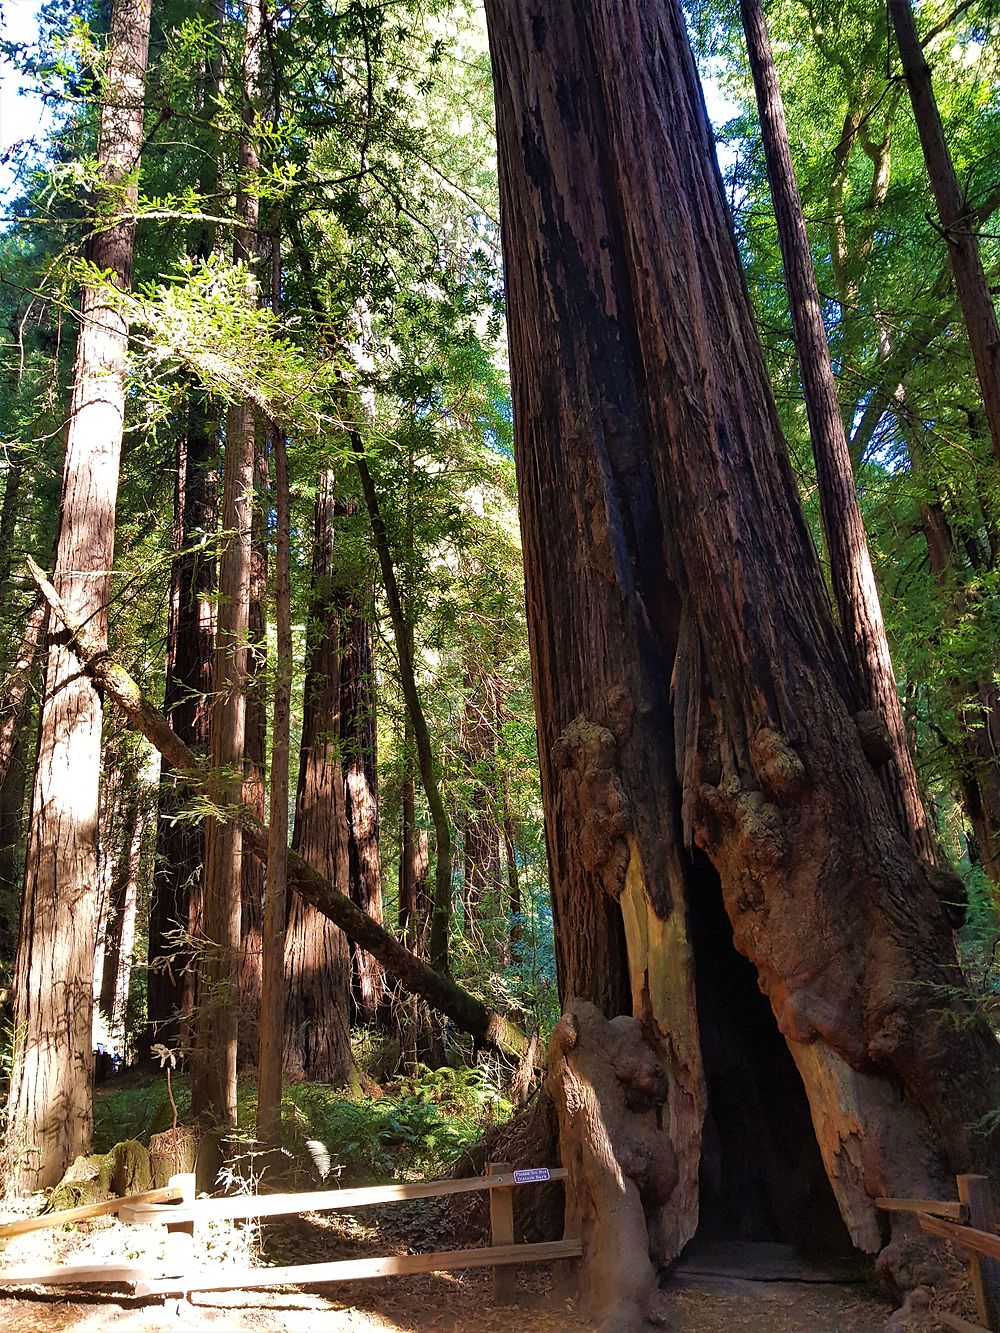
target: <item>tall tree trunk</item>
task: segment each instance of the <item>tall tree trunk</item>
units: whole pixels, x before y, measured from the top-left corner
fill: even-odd
[[[245,400],[229,408],[224,465],[223,544],[219,562],[217,629],[213,663],[213,703],[210,722],[212,763],[219,806],[230,812],[242,803],[246,724],[246,687],[255,453],[255,414],[253,404]],[[235,1124],[242,869],[242,826],[231,813],[207,818],[205,828],[205,862],[199,998],[191,1073],[192,1110],[208,1127],[225,1130]],[[258,166],[256,108],[260,66],[261,0],[248,0],[245,10],[242,125],[239,152],[240,185],[236,204],[242,227],[235,246],[236,258],[248,264],[256,249]],[[207,1153],[198,1161],[201,1184],[213,1185],[218,1155]],[[257,285],[248,271],[247,300],[254,299]]]
[[[290,569],[290,508],[287,457],[283,433],[275,428],[273,435],[276,495],[275,572],[276,647],[271,756],[270,816],[264,914],[258,1061],[257,1139],[262,1143],[277,1146],[280,1137],[284,1004],[284,945],[287,904],[287,866],[291,689],[293,669]],[[275,250],[272,298],[276,303],[280,282],[280,263]]]
[[[9,960],[13,958],[17,945],[17,930],[23,875],[22,857],[24,824],[24,805],[27,786],[27,766],[24,760],[25,743],[27,728],[19,731],[13,745],[10,760],[0,786],[0,959]]]
[[[376,693],[370,622],[363,606],[357,605],[357,599],[348,597],[344,612],[341,669],[341,747],[344,776],[349,859],[350,892],[353,902],[380,924],[383,918],[379,842],[376,724]],[[384,1002],[386,991],[384,972],[379,962],[352,944],[351,951],[354,1004],[361,1022],[374,1023]]]
[[[499,911],[503,879],[500,843],[501,835],[496,767],[496,703],[491,681],[466,671],[464,684],[466,697],[462,730],[462,745],[467,787],[463,826],[463,843],[465,931],[470,934],[480,915],[483,902],[491,904],[495,914]]]
[[[351,430],[351,443],[371,526],[387,601],[400,670],[400,683],[414,740],[418,769],[435,830],[435,888],[430,927],[429,951],[431,965],[437,972],[448,973],[448,943],[451,915],[452,879],[452,836],[448,816],[442,796],[428,727],[417,687],[411,627],[407,623],[386,530],[360,433]]]
[[[306,862],[345,894],[349,892],[349,858],[343,773],[340,754],[341,673],[339,608],[333,585],[335,478],[330,470],[323,472],[316,500],[312,584],[299,773],[293,846]],[[341,929],[297,896],[291,900],[285,947],[286,1002],[283,1064],[287,1077],[312,1079],[336,1085],[344,1082],[350,1069],[350,961],[348,943]]]
[[[931,75],[918,34],[910,0],[888,0],[888,8],[894,29],[929,178],[945,239],[984,403],[996,459],[1000,464],[1000,327],[984,270],[978,242],[971,225],[970,210],[960,188],[946,141],[932,85]]]
[[[43,599],[39,599],[31,608],[14,660],[0,690],[0,784],[5,780],[22,732],[25,712],[31,693],[32,679],[46,625],[47,609]]]
[[[495,82],[516,444],[532,661],[562,995],[588,998],[609,1014],[633,1012],[657,1044],[669,1084],[662,1123],[677,1153],[679,1180],[668,1199],[651,1189],[646,1206],[651,1254],[669,1260],[696,1228],[703,1117],[743,1114],[705,1091],[731,1055],[743,1053],[741,1067],[780,1070],[783,1108],[778,1144],[811,1174],[818,1146],[841,1213],[857,1245],[877,1251],[884,1236],[872,1196],[941,1188],[949,1170],[1000,1165],[999,1135],[975,1136],[1000,1094],[997,1042],[961,987],[950,929],[937,895],[944,874],[916,856],[897,830],[853,719],[854,685],[801,511],[760,352],[682,13],[675,0],[559,1],[541,15],[529,0],[487,0]],[[763,1186],[787,1240],[807,1202],[776,1189]],[[764,1113],[779,1082],[771,1075],[752,1098],[762,1136],[774,1143],[777,1127]],[[930,995],[947,986],[955,1022],[943,1031]],[[734,1025],[735,1014],[754,1023],[752,1041]],[[747,1179],[745,1149],[733,1170]],[[772,1012],[760,1012],[757,982]]]
[[[522,937],[522,905],[519,873],[517,859],[517,848],[514,819],[505,805],[505,809],[502,827],[509,893],[508,910],[508,936],[509,952],[512,957]]]
[[[267,694],[266,687],[267,621],[266,610],[268,550],[267,516],[271,511],[267,445],[268,431],[258,422],[256,432],[255,463],[255,492],[248,628],[245,769],[243,801],[263,823],[266,817],[267,805],[265,772],[267,735]],[[239,1062],[251,1065],[257,1058],[262,959],[262,936],[265,870],[253,857],[242,858]]]
[[[164,708],[178,737],[198,753],[208,753],[214,634],[215,559],[205,544],[214,542],[217,514],[218,417],[194,389],[188,400],[187,431],[178,436],[176,461],[174,554],[169,600]],[[191,1045],[196,973],[191,941],[198,939],[202,926],[202,882],[204,862],[204,829],[201,822],[179,817],[184,796],[167,761],[162,768],[153,884],[148,926],[148,1041],[185,1049]]]
[[[25,898],[15,980],[15,1028],[22,1038],[16,1051],[9,1096],[7,1138],[16,1166],[12,1174],[20,1188],[35,1189],[55,1183],[74,1156],[89,1150],[91,1135],[91,1029],[95,918],[96,842],[102,711],[101,698],[59,635],[49,639],[27,860]],[[113,562],[116,501],[125,405],[126,322],[105,288],[83,289],[64,471],[54,583],[64,601],[100,638],[106,635],[110,572]],[[122,291],[131,285],[138,169],[143,139],[143,101],[151,0],[116,0],[108,39],[97,155],[99,182],[95,213],[102,223],[89,237],[86,257]]]
[[[863,521],[855,489],[850,454],[839,405],[800,195],[793,167],[784,110],[761,0],[741,0],[741,11],[761,123],[768,175],[777,223],[796,348],[816,466],[823,524],[829,551],[833,589],[851,665],[855,671],[860,706],[876,715],[887,731],[892,753],[879,771],[880,780],[899,827],[918,854],[932,861],[936,859],[934,841],[926,817],[909,747]]]

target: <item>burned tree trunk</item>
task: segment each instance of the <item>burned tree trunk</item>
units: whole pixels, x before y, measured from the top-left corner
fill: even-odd
[[[532,660],[561,987],[612,1014],[635,1014],[653,1039],[669,1081],[662,1123],[677,1152],[679,1183],[648,1229],[652,1255],[672,1258],[697,1226],[699,1162],[706,1098],[689,909],[707,895],[722,896],[736,949],[750,960],[802,1081],[824,1167],[856,1245],[876,1252],[886,1239],[872,1197],[941,1188],[946,1171],[1000,1166],[1000,1135],[980,1133],[1000,1095],[998,1043],[961,984],[950,928],[938,898],[941,874],[915,855],[895,826],[853,715],[853,682],[801,511],[763,364],[681,10],[674,0],[560,1],[541,14],[524,0],[487,2],[495,81],[516,443]],[[956,1021],[945,1031],[935,1015],[944,993]],[[716,930],[708,950],[730,947]]]

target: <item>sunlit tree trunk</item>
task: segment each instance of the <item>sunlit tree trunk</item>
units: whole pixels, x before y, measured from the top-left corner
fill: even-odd
[[[474,926],[483,924],[480,918],[483,904],[489,904],[495,914],[499,911],[503,880],[501,853],[501,836],[496,765],[496,708],[495,689],[491,680],[467,671],[464,680],[466,699],[462,730],[462,746],[467,794],[463,823],[463,844],[465,931],[471,933]]]
[[[863,521],[855,489],[851,462],[827,343],[820,298],[790,148],[784,110],[761,0],[741,0],[741,10],[760,117],[769,181],[774,204],[795,341],[815,459],[823,523],[829,554],[833,589],[848,652],[856,675],[859,705],[874,714],[885,727],[890,750],[878,773],[901,830],[917,853],[933,861],[936,854],[911,757]]]
[[[35,1189],[53,1184],[76,1154],[89,1151],[91,1135],[91,1022],[95,927],[96,842],[102,718],[101,698],[59,635],[49,639],[27,859],[25,896],[15,978],[17,1040],[8,1106],[7,1139],[20,1188]],[[54,583],[64,600],[98,637],[106,635],[110,572],[113,564],[116,501],[125,405],[127,325],[105,288],[83,289],[64,471]],[[117,0],[113,7],[107,48],[97,153],[99,183],[94,209],[100,224],[88,240],[87,256],[121,290],[130,286],[135,228],[134,211],[143,134],[143,101],[151,0]]]
[[[341,670],[339,607],[333,584],[335,481],[332,471],[323,472],[316,500],[312,581],[300,761],[293,841],[294,849],[341,892],[349,896],[349,858],[343,773],[340,752]],[[287,1077],[341,1084],[350,1068],[350,955],[344,932],[296,895],[290,902],[285,947],[286,1000],[285,1005],[284,1066]]]
[[[366,610],[349,591],[346,600],[342,630],[341,687],[341,745],[345,784],[345,808],[348,830],[350,896],[360,908],[381,924],[382,912],[376,729],[376,688],[370,623]],[[385,998],[384,970],[376,960],[352,944],[351,949],[354,1004],[361,1022],[370,1023],[376,1020]]]
[[[216,637],[213,662],[213,703],[210,722],[212,768],[216,775],[217,801],[225,809],[241,805],[246,735],[246,677],[250,592],[255,450],[255,414],[253,404],[245,400],[230,407],[227,421]],[[192,1110],[207,1126],[224,1131],[235,1124],[243,840],[239,823],[224,814],[206,819],[203,911],[196,1032],[191,1065]],[[249,0],[245,10],[242,124],[239,153],[240,187],[236,204],[242,227],[235,246],[236,258],[248,264],[255,252],[259,205],[255,191],[258,168],[256,99],[260,72],[261,0]],[[203,1184],[213,1185],[217,1163],[207,1151],[198,1161]],[[256,281],[248,275],[247,300],[256,297]]]
[[[248,630],[245,771],[243,801],[263,823],[267,817],[266,781],[267,693],[266,684],[267,630],[266,608],[268,552],[267,517],[271,511],[267,444],[268,433],[260,421],[256,427],[255,485]],[[265,870],[253,857],[244,857],[242,862],[239,1063],[254,1063],[258,1047],[258,1016],[260,1000],[262,928]]]
[[[960,187],[945,137],[932,85],[931,74],[918,33],[910,0],[887,0],[924,155],[926,167],[948,249],[949,256],[982,394],[996,459],[1000,464],[1000,326],[984,271],[978,241],[971,224],[970,209]]]
[[[542,13],[526,0],[487,0],[494,69],[516,447],[531,649],[561,992],[591,1000],[609,1014],[634,1013],[658,1048],[669,1086],[661,1123],[676,1151],[679,1180],[666,1196],[647,1181],[643,1246],[663,1260],[675,1255],[697,1225],[703,1120],[741,1117],[761,1146],[763,1202],[788,1240],[810,1207],[780,1163],[794,1150],[813,1189],[826,1177],[854,1243],[876,1252],[885,1236],[872,1196],[944,1189],[948,1172],[1000,1164],[1000,1135],[977,1136],[1000,1095],[998,1042],[961,986],[950,926],[938,898],[944,874],[916,855],[897,829],[853,718],[855,687],[801,510],[759,348],[682,12],[674,0],[559,0]],[[955,1021],[943,1029],[933,995],[944,986]],[[734,1180],[751,1183],[745,1147],[731,1164]],[[718,1074],[740,1070],[739,1098]],[[751,1202],[741,1187],[726,1196],[738,1209]],[[766,1110],[780,1085],[780,1125]]]
[[[291,694],[293,667],[290,570],[290,509],[287,455],[282,431],[273,430],[276,499],[275,574],[276,648],[271,741],[270,818],[263,923],[260,1014],[259,1024],[257,1138],[262,1144],[277,1145],[280,1136],[284,1006],[284,947],[287,906],[287,869]],[[272,299],[276,302],[280,282],[280,262],[275,254]]]

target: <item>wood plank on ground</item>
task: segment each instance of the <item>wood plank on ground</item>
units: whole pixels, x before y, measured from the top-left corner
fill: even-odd
[[[982,1325],[971,1322],[951,1312],[934,1310],[934,1317],[942,1324],[958,1333],[990,1333]]]
[[[214,1272],[192,1272],[181,1279],[175,1278],[138,1281],[135,1290],[137,1296],[178,1295],[194,1291],[239,1290],[275,1286],[302,1285],[485,1267],[507,1264],[542,1262],[582,1256],[582,1246],[579,1240],[567,1240],[412,1255],[378,1257],[269,1268],[218,1269]]]
[[[150,1278],[156,1270],[147,1265],[109,1263],[97,1265],[77,1265],[67,1264],[54,1267],[24,1267],[0,1271],[0,1289],[17,1286],[72,1286],[95,1285],[132,1286],[141,1280]]]
[[[331,1210],[350,1209],[374,1204],[512,1187],[538,1181],[521,1181],[515,1178],[520,1173],[507,1172],[491,1176],[296,1193],[284,1193],[262,1196],[238,1196],[198,1200],[179,1206],[140,1205],[121,1210],[121,1220],[130,1223],[201,1221],[224,1219],[239,1219]],[[548,1180],[563,1180],[567,1173],[566,1168],[553,1168],[548,1171]]]
[[[31,1232],[86,1220],[119,1212],[123,1208],[138,1205],[166,1205],[182,1198],[182,1189],[176,1186],[169,1186],[137,1194],[116,1198],[6,1223],[0,1224],[0,1240]]]

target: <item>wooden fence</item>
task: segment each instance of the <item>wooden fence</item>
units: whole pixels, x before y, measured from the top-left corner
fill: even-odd
[[[162,1223],[168,1230],[167,1258],[156,1268],[137,1264],[63,1265],[55,1267],[0,1270],[0,1286],[116,1284],[129,1285],[137,1296],[165,1296],[221,1290],[308,1284],[492,1266],[496,1302],[507,1303],[513,1299],[516,1275],[510,1266],[578,1257],[583,1253],[580,1239],[514,1244],[513,1193],[519,1186],[566,1179],[565,1168],[536,1168],[512,1171],[507,1163],[492,1163],[483,1177],[323,1191],[195,1199],[193,1175],[174,1176],[165,1189],[2,1225],[0,1239],[29,1231],[113,1213],[128,1224]],[[358,1208],[380,1203],[460,1194],[478,1191],[490,1191],[491,1245],[484,1247],[411,1255],[387,1256],[278,1267],[208,1268],[197,1263],[194,1244],[197,1225],[213,1219],[246,1219]]]
[[[959,1333],[1000,1333],[1000,1239],[998,1235],[989,1179],[978,1175],[959,1175],[957,1179],[958,1200],[952,1201],[912,1200],[880,1197],[875,1204],[884,1211],[902,1211],[916,1214],[919,1225],[926,1233],[950,1242],[965,1253],[970,1267],[970,1275],[980,1323],[974,1324],[949,1312],[936,1312],[936,1318]]]

